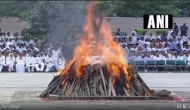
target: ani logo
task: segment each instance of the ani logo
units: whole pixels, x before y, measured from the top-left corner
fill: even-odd
[[[144,29],[173,29],[173,16],[171,15],[144,15]]]

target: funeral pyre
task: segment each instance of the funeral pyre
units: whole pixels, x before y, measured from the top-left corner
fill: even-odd
[[[106,20],[106,15],[104,12],[100,14],[94,12],[94,6],[98,3],[95,1],[91,1],[87,6],[86,21],[80,39],[80,44],[76,48],[74,52],[73,59],[68,63],[64,69],[60,69],[57,74],[49,84],[47,88],[39,97],[45,97],[49,94],[55,94],[61,96],[71,96],[75,97],[80,96],[152,96],[154,95],[150,89],[146,85],[136,71],[134,71],[124,58],[124,52],[117,43],[113,39],[111,30]]]

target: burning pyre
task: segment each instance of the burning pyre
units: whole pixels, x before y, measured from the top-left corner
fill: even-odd
[[[47,88],[39,97],[45,97],[49,94],[55,94],[61,96],[71,96],[75,97],[80,96],[152,96],[154,95],[151,91],[146,85],[137,73],[127,63],[124,58],[124,53],[120,47],[113,39],[111,30],[105,18],[106,16],[104,12],[98,15],[94,13],[94,6],[98,3],[94,1],[87,4],[87,10],[86,21],[84,27],[83,32],[80,38],[80,44],[76,48],[74,52],[74,58],[66,66],[66,68],[59,70],[57,75],[53,79],[50,83]]]

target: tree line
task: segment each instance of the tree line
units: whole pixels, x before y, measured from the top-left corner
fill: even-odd
[[[86,1],[39,1],[41,0],[35,1],[21,1],[14,0],[10,1],[0,1],[0,18],[17,17],[21,20],[25,20],[29,23],[30,27],[21,31],[22,35],[24,35],[26,39],[30,39],[34,36],[41,39],[45,39],[49,38],[53,36],[60,39],[59,35],[65,36],[69,34],[72,36],[79,31],[84,21]],[[127,1],[115,0],[112,1],[100,1],[98,5],[95,8],[97,12],[105,11],[109,17],[141,17],[145,14],[171,14],[176,17],[190,17],[190,0],[173,0],[175,1],[167,0],[138,0],[134,1],[130,0]],[[68,26],[65,28],[63,27]],[[66,39],[66,37],[63,38]]]

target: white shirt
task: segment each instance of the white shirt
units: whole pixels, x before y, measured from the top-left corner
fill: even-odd
[[[154,55],[153,60],[161,60],[163,58],[155,56]]]
[[[180,39],[184,42],[186,42],[190,40],[186,37],[188,36],[184,36]]]
[[[147,38],[151,40],[156,39],[156,38],[153,34],[152,36],[147,36],[149,37]]]
[[[145,57],[144,60],[144,62],[151,61],[154,59],[150,57]]]
[[[156,40],[157,38],[160,39],[161,41],[161,36],[159,34],[157,37],[156,35]]]
[[[26,64],[27,66],[31,64],[32,64],[32,67],[36,62],[36,58],[34,57],[29,57],[31,56],[27,57],[26,58]]]
[[[17,64],[21,64],[25,65],[26,64],[26,60],[22,58],[21,60],[19,57],[16,59]]]
[[[133,42],[137,42],[137,37],[136,36],[132,36],[132,40]]]
[[[141,56],[137,56],[137,58],[135,55],[134,60],[135,61],[142,61],[143,60]]]
[[[44,62],[43,63],[44,57],[36,57],[36,63],[43,64]]]
[[[6,59],[6,64],[14,64],[15,60],[15,58],[13,56],[12,58],[8,56]]]
[[[144,46],[145,42],[146,41],[139,40],[138,43],[139,45]]]
[[[190,61],[190,56],[187,56],[185,55],[183,56],[185,61]]]
[[[6,48],[2,48],[4,49],[0,48],[1,53],[2,52],[6,50]]]
[[[190,48],[184,48],[181,50],[186,51],[190,51]]]
[[[178,60],[182,60],[183,62],[184,58],[183,56],[182,56],[178,56]]]
[[[137,32],[134,30],[130,33],[134,33],[135,36],[137,36]]]
[[[173,56],[172,55],[171,60],[178,60],[178,57]]]
[[[143,52],[151,52],[151,48],[147,47],[148,48],[144,48]]]
[[[127,47],[123,48],[122,46],[122,50],[126,53],[129,53],[129,48]]]
[[[0,58],[0,65],[5,65],[5,56],[2,55]]]
[[[52,63],[50,64],[55,64],[54,58],[52,57],[47,56],[45,59],[45,63],[47,64]]]
[[[183,49],[183,41],[182,40],[178,41],[177,39],[176,44],[180,44],[180,45]]]

